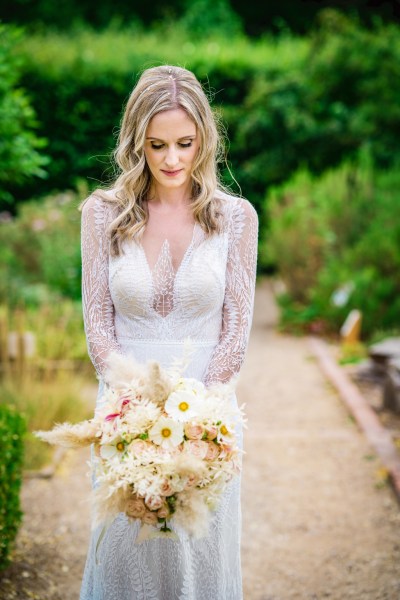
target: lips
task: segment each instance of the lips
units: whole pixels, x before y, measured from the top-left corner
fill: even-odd
[[[165,175],[166,175],[170,177],[176,176],[178,174],[183,170],[181,169],[173,171],[161,170]]]

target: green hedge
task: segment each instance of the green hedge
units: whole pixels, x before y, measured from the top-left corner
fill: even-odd
[[[32,176],[43,177],[46,173],[42,168],[48,161],[40,152],[46,141],[35,136],[36,117],[26,92],[21,88],[19,80],[21,65],[21,57],[16,56],[13,49],[16,44],[21,41],[21,31],[13,27],[7,27],[0,22],[0,200],[3,204],[12,203],[13,198],[8,189],[13,183],[23,184],[30,180]]]
[[[242,36],[192,39],[179,26],[146,32],[138,28],[121,31],[108,30],[100,34],[86,29],[66,35],[51,33],[29,37],[15,49],[24,60],[22,82],[29,92],[40,123],[40,134],[49,140],[46,152],[51,158],[48,178],[23,187],[11,184],[8,191],[21,200],[53,191],[73,188],[82,177],[93,188],[113,176],[108,157],[114,148],[123,105],[142,70],[155,64],[172,63],[191,68],[208,90],[227,127],[230,165],[244,195],[254,203],[263,221],[262,206],[266,188],[287,181],[301,166],[319,174],[356,154],[367,145],[377,165],[389,169],[400,157],[397,134],[400,124],[400,29],[393,25],[378,25],[368,30],[329,9],[321,16],[320,25],[307,39],[288,35],[252,41]],[[223,174],[225,181],[238,189],[225,168]]]
[[[23,459],[23,436],[25,432],[25,422],[22,416],[9,407],[0,404],[0,569],[4,568],[9,562],[10,552],[20,524],[22,516],[20,505],[19,495],[21,484],[21,475]]]
[[[283,71],[287,68],[301,70],[307,49],[307,41],[288,37],[272,41],[252,42],[240,36],[233,40],[214,38],[196,42],[177,28],[172,31],[144,33],[136,29],[117,32],[110,30],[99,34],[86,30],[72,35],[50,33],[44,36],[29,37],[17,49],[24,59],[22,82],[29,91],[41,125],[40,133],[48,139],[46,151],[52,158],[48,167],[49,177],[32,185],[12,189],[17,198],[30,198],[57,189],[62,190],[74,187],[80,178],[87,180],[92,187],[112,176],[108,156],[114,148],[123,105],[143,69],[157,64],[170,63],[181,65],[193,70],[213,98],[214,107],[221,110],[223,119],[227,126],[230,143],[229,158],[235,173],[243,152],[236,140],[236,132],[239,124],[246,116],[244,103],[255,81],[263,74],[267,77],[270,72]],[[265,188],[255,197],[256,182],[249,181],[242,192],[254,202],[261,201]],[[225,175],[227,182],[231,181],[226,170]]]
[[[400,221],[397,217],[400,204],[400,171],[396,169],[386,171],[375,169],[365,156],[356,164],[347,164],[316,179],[307,172],[301,172],[289,183],[272,191],[267,199],[271,224],[268,239],[263,250],[271,261],[276,262],[288,291],[281,299],[283,321],[288,325],[302,328],[313,325],[337,332],[351,309],[360,309],[363,314],[362,332],[366,339],[379,332],[399,330],[400,298]]]

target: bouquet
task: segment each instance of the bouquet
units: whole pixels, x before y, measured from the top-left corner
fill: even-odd
[[[131,519],[139,519],[143,525],[137,541],[161,535],[176,537],[176,533],[170,528],[171,523],[181,526],[193,537],[201,537],[207,534],[209,519],[229,481],[240,472],[242,451],[238,445],[235,433],[236,427],[244,422],[243,407],[239,408],[231,402],[235,381],[206,388],[199,380],[182,376],[176,365],[169,370],[162,369],[157,362],[149,362],[145,365],[136,364],[132,359],[112,352],[108,360],[108,368],[105,374],[105,391],[93,418],[75,425],[67,423],[58,425],[50,432],[35,432],[44,441],[69,447],[78,447],[93,444],[94,451],[90,465],[95,477],[95,485],[93,490],[94,526],[100,523],[109,523],[122,511]]]

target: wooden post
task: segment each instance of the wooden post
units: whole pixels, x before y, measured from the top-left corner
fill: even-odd
[[[360,341],[361,324],[362,318],[362,313],[358,310],[355,309],[350,312],[341,328],[340,332],[342,340],[345,344],[354,344]]]

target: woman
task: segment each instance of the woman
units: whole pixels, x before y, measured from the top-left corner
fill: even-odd
[[[183,354],[184,339],[190,338],[194,352],[184,376],[200,378],[205,384],[228,381],[240,370],[247,345],[253,310],[257,247],[257,215],[249,201],[228,194],[217,180],[217,162],[221,149],[216,120],[200,84],[191,72],[175,66],[161,66],[145,70],[126,104],[115,155],[121,173],[110,190],[98,190],[84,201],[82,212],[82,289],[85,330],[89,352],[99,378],[99,403],[103,388],[102,376],[107,356],[112,350],[134,357],[136,361],[158,360],[164,367]],[[239,600],[242,596],[240,561],[240,481],[238,477],[228,487],[211,522],[209,536],[196,541],[178,529],[179,540],[155,539],[135,544],[140,522],[130,523],[122,512],[107,530],[99,545],[100,529],[93,532],[81,590],[80,600]]]

